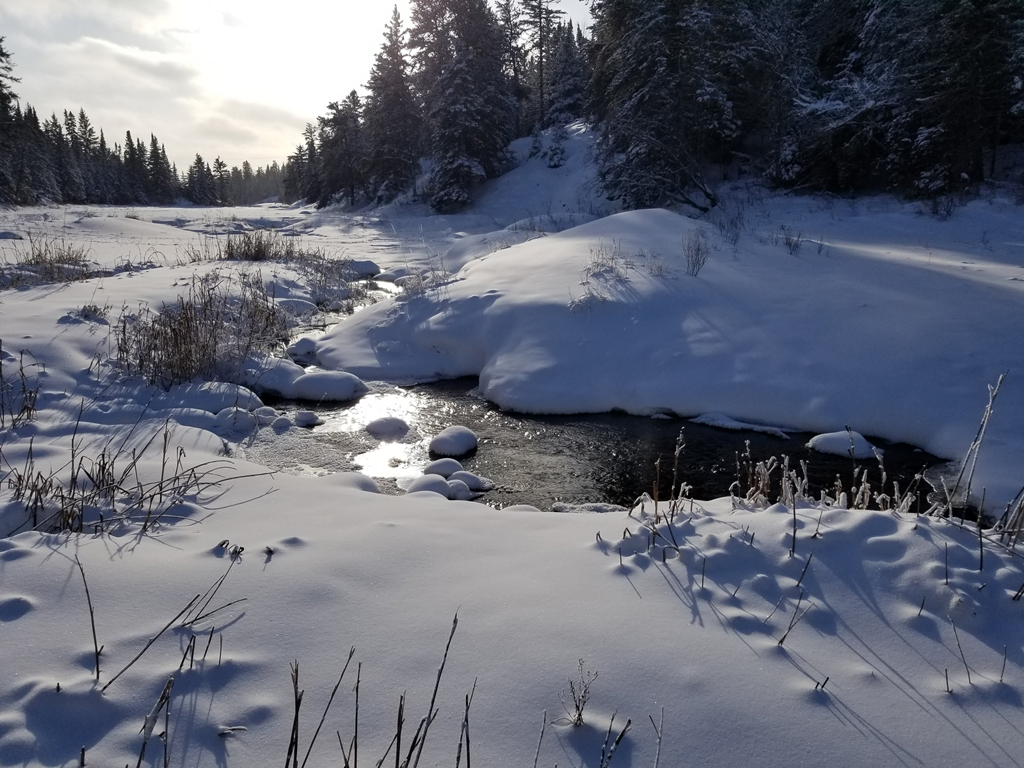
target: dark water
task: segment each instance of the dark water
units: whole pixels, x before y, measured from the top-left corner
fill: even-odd
[[[480,500],[491,505],[529,504],[547,510],[556,502],[578,503],[601,502],[629,506],[643,491],[652,495],[659,474],[655,463],[661,459],[659,498],[670,498],[676,444],[682,430],[685,446],[680,455],[677,480],[692,486],[692,497],[708,499],[726,496],[737,477],[737,454],[740,454],[742,487],[746,488],[746,463],[788,456],[794,470],[805,460],[813,496],[825,487],[831,492],[838,476],[845,490],[852,486],[854,463],[847,457],[819,454],[804,447],[813,434],[790,432],[789,439],[755,432],[738,432],[695,424],[685,419],[655,419],[618,413],[568,416],[531,416],[504,412],[475,395],[476,379],[463,379],[404,388],[374,384],[370,394],[352,405],[316,409],[325,423],[312,431],[292,430],[284,436],[264,437],[246,450],[253,458],[271,466],[319,472],[357,469],[377,479],[384,492],[397,492],[428,463],[427,442],[445,427],[457,424],[473,429],[480,441],[477,452],[460,460],[467,470],[491,479],[499,486]],[[868,439],[883,450],[890,494],[894,479],[904,491],[921,471],[942,461],[911,446]],[[382,416],[398,416],[411,426],[409,435],[398,443],[380,443],[361,428]],[[877,460],[855,462],[858,468],[869,468],[869,482],[877,489],[882,478]],[[776,469],[771,500],[778,494],[780,472]]]

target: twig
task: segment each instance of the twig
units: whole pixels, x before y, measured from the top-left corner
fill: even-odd
[[[461,728],[460,739],[456,759],[456,768],[460,768],[463,742],[465,743],[466,753],[466,768],[471,768],[470,734],[469,733],[469,716],[471,704],[474,696],[477,683],[477,679],[474,679],[474,684],[470,693],[465,696],[465,712]]]
[[[999,682],[1003,684],[1003,679],[1005,671],[1007,658],[1007,647],[1004,643],[1004,655],[1002,667]]]
[[[210,632],[208,639],[202,658],[201,663],[205,665],[205,660],[211,644],[214,633],[215,627],[211,627]]]
[[[664,707],[661,707],[660,727],[654,723],[653,717],[649,715],[653,727],[657,735],[657,745],[654,766],[654,768],[659,768],[664,726]]]
[[[434,707],[442,675],[447,661],[449,651],[457,628],[458,620],[458,614],[456,612],[441,664],[438,670],[425,724],[423,730],[422,739],[419,743],[414,762],[412,764],[413,768],[417,768],[419,762],[429,729],[436,715]]]
[[[79,570],[82,577],[85,590],[90,617],[92,635],[94,643],[95,671],[96,681],[98,682],[100,674],[100,657],[101,649],[98,643],[95,624],[94,611],[84,569],[77,555],[75,555],[75,562]],[[84,765],[84,756],[82,765]]]
[[[133,659],[105,685],[101,689],[102,693],[117,679],[135,663],[169,627],[191,608],[199,598],[197,594],[183,610],[179,613],[159,631]]]
[[[600,763],[600,768],[608,768],[616,750],[631,726],[631,719],[628,719],[625,725],[614,742],[609,749],[615,718],[617,713],[613,713],[602,751]]]
[[[338,689],[353,657],[355,652],[355,646],[351,647],[349,655],[337,682],[333,689],[326,706],[321,719],[311,740],[305,756],[301,764],[301,768],[304,768],[323,725],[325,721]]]
[[[299,719],[301,704],[304,692],[299,690],[298,686],[299,664],[298,659],[290,665],[293,690],[294,714],[288,749],[286,757],[285,768],[298,768],[299,732]]]
[[[533,768],[537,768],[538,765],[540,752],[547,724],[547,713],[544,709],[542,716],[542,726],[539,737],[534,761]]]
[[[959,651],[966,670],[969,685],[973,685],[969,668],[961,646],[955,624],[950,617],[951,624],[953,628],[954,634]]]
[[[796,585],[799,588],[808,570],[810,564],[813,558],[813,553],[811,553],[808,558],[803,569],[800,577]]]
[[[224,609],[244,601],[247,601],[248,598],[241,598],[225,604],[217,608],[207,612],[188,622],[185,626],[191,626],[203,619],[208,617]]]
[[[143,742],[138,759],[136,768],[140,767],[144,759],[148,743],[158,720],[160,712],[165,706],[169,706],[170,693],[174,683],[174,679],[172,675],[168,680],[158,700],[149,714],[145,719],[142,729],[140,731],[143,735]]]

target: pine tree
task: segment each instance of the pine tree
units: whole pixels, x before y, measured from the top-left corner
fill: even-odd
[[[524,125],[524,113],[531,92],[526,84],[527,62],[527,50],[523,43],[525,28],[523,24],[523,12],[518,0],[497,0],[496,11],[502,35],[502,54],[506,74],[510,81],[514,98],[517,104],[514,132],[515,137],[523,136],[526,129]]]
[[[367,157],[366,146],[362,122],[362,102],[354,89],[340,105],[336,102],[329,104],[329,115],[320,119],[321,155],[320,191],[317,206],[322,208],[328,205],[339,195],[345,197],[350,205],[354,205],[359,191],[364,187]]]
[[[218,156],[215,160],[213,166],[213,173],[216,183],[216,191],[217,203],[222,206],[231,205],[231,182],[227,164]]]
[[[603,123],[598,145],[599,172],[606,190],[613,199],[621,199],[627,207],[639,208],[675,202],[706,210],[718,200],[702,177],[701,164],[735,138],[739,129],[727,91],[728,48],[719,44],[724,38],[722,30],[732,19],[711,10],[711,6],[689,0],[599,0],[594,4],[596,63],[593,111]]]
[[[576,38],[572,31],[571,25],[567,25],[559,40],[559,45],[551,66],[551,76],[552,86],[545,124],[557,126],[566,124],[582,117],[585,111],[586,101],[587,75],[581,51],[578,48]]]
[[[522,24],[527,36],[534,66],[534,83],[536,94],[534,114],[535,121],[544,122],[547,116],[549,103],[548,98],[549,81],[551,76],[549,64],[552,53],[555,21],[563,12],[552,7],[559,0],[522,0],[523,16]]]
[[[16,183],[14,178],[15,170],[13,166],[16,154],[17,124],[15,120],[15,108],[17,97],[10,86],[20,81],[12,75],[13,69],[10,53],[3,48],[4,37],[0,36],[0,202],[14,200]]]
[[[364,113],[365,130],[369,153],[366,170],[375,201],[379,203],[389,202],[411,186],[419,169],[420,119],[408,73],[409,65],[405,55],[405,36],[397,5],[383,35],[385,40],[376,58],[367,86],[368,92]]]
[[[454,211],[470,201],[472,187],[481,180],[499,175],[508,164],[507,146],[514,127],[515,101],[501,58],[502,34],[496,18],[484,0],[445,0],[444,11],[448,20],[447,56],[442,62],[430,57],[431,66],[438,65],[436,79],[428,83],[429,122],[433,165],[430,180],[432,194],[431,203],[439,211]],[[415,0],[414,19],[418,7],[428,0]],[[427,39],[421,30],[413,39]],[[442,50],[435,35],[432,42]]]

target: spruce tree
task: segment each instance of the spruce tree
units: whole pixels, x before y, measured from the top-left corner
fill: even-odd
[[[231,189],[230,176],[227,164],[218,156],[215,160],[213,166],[213,173],[216,183],[216,191],[217,203],[222,206],[231,205]]]
[[[552,7],[559,0],[522,0],[523,16],[522,23],[527,36],[534,66],[535,107],[533,112],[534,120],[543,123],[547,118],[549,102],[548,98],[549,82],[551,78],[550,63],[553,48],[552,42],[555,32],[555,21],[563,12]]]
[[[385,40],[377,56],[367,84],[368,93],[364,111],[365,134],[369,149],[366,171],[374,200],[379,203],[389,202],[414,184],[419,167],[420,119],[408,71],[409,65],[405,55],[405,36],[397,5],[383,35]]]
[[[594,109],[602,124],[598,145],[599,172],[609,197],[622,200],[627,207],[646,207],[675,202],[705,210],[717,204],[717,198],[702,177],[701,164],[737,136],[738,127],[727,90],[728,49],[719,45],[730,18],[711,12],[710,6],[690,0],[597,0],[594,6],[596,59]]]
[[[430,178],[431,204],[439,211],[454,211],[471,201],[471,188],[482,180],[499,175],[508,165],[507,145],[512,136],[516,104],[501,61],[502,34],[496,18],[485,0],[447,0],[444,10],[448,15],[448,52],[443,62],[430,58],[431,65],[439,65],[436,78],[428,84],[429,122],[433,165]],[[427,0],[415,0],[414,13],[418,5]],[[417,39],[426,39],[422,33]]]
[[[332,203],[337,196],[347,198],[349,204],[353,206],[365,182],[365,169],[367,158],[366,145],[362,122],[362,102],[354,89],[340,105],[336,102],[329,105],[329,115],[320,119],[321,155],[320,189],[317,206],[322,208]]]
[[[569,24],[559,39],[559,45],[551,66],[551,79],[552,83],[549,103],[545,124],[556,126],[571,122],[583,116],[586,104],[587,75],[583,58]]]
[[[0,202],[13,201],[15,197],[14,163],[17,146],[16,137],[18,132],[15,117],[15,108],[17,97],[11,86],[19,80],[12,75],[13,67],[10,54],[3,46],[4,37],[0,36]]]

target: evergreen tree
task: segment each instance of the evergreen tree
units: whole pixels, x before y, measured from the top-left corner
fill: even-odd
[[[627,207],[645,207],[675,202],[706,210],[718,201],[703,178],[700,164],[734,139],[739,129],[727,91],[730,49],[719,44],[731,19],[702,2],[691,0],[599,0],[594,4],[596,61],[594,107],[603,124],[598,146],[599,168],[604,186],[612,199],[621,199]]]
[[[534,67],[535,107],[533,113],[534,121],[544,122],[547,118],[549,102],[548,98],[549,82],[551,74],[549,65],[553,46],[552,41],[555,35],[555,22],[557,17],[562,15],[562,11],[554,9],[553,4],[559,0],[522,0],[523,17],[522,24],[527,36]]]
[[[17,124],[15,118],[15,109],[17,96],[12,89],[12,84],[20,81],[12,75],[13,66],[10,53],[3,47],[4,37],[0,36],[0,201],[14,200],[16,183],[14,177],[15,171],[13,167],[16,151]]]
[[[162,204],[168,204],[173,203],[178,192],[178,182],[167,157],[165,148],[152,133],[151,136],[147,163],[148,179],[147,194],[151,203]]]
[[[366,139],[369,147],[367,172],[375,202],[389,202],[413,184],[419,167],[420,119],[408,73],[409,65],[405,55],[405,36],[397,6],[384,33],[385,40],[377,56],[367,85],[368,93],[364,114]]]
[[[448,23],[447,57],[442,61],[430,59],[432,65],[439,65],[436,78],[428,84],[429,121],[433,164],[430,180],[432,194],[431,203],[439,212],[456,210],[470,201],[472,187],[479,181],[499,175],[508,164],[507,146],[512,136],[516,104],[501,61],[502,34],[496,18],[485,0],[445,0]],[[415,0],[414,17],[418,6],[436,0]],[[422,32],[415,39],[427,39]]]
[[[558,126],[579,119],[584,115],[586,103],[587,75],[582,53],[577,46],[577,40],[571,28],[568,24],[559,40],[559,45],[551,66],[551,78],[552,84],[545,124]]]
[[[335,102],[330,104],[328,116],[320,119],[321,154],[320,191],[317,206],[322,208],[330,204],[336,196],[346,197],[350,205],[354,205],[359,191],[365,183],[366,147],[362,122],[362,102],[354,89],[340,105]]]
[[[498,0],[496,7],[499,24],[501,29],[503,46],[502,53],[506,74],[510,80],[513,94],[517,104],[515,119],[514,135],[518,137],[523,136],[526,129],[524,125],[524,115],[530,94],[530,90],[526,84],[527,62],[527,50],[523,43],[525,28],[523,24],[523,12],[518,0]]]
[[[214,160],[213,173],[216,183],[216,195],[218,204],[224,206],[231,204],[231,182],[227,164],[219,157]]]

